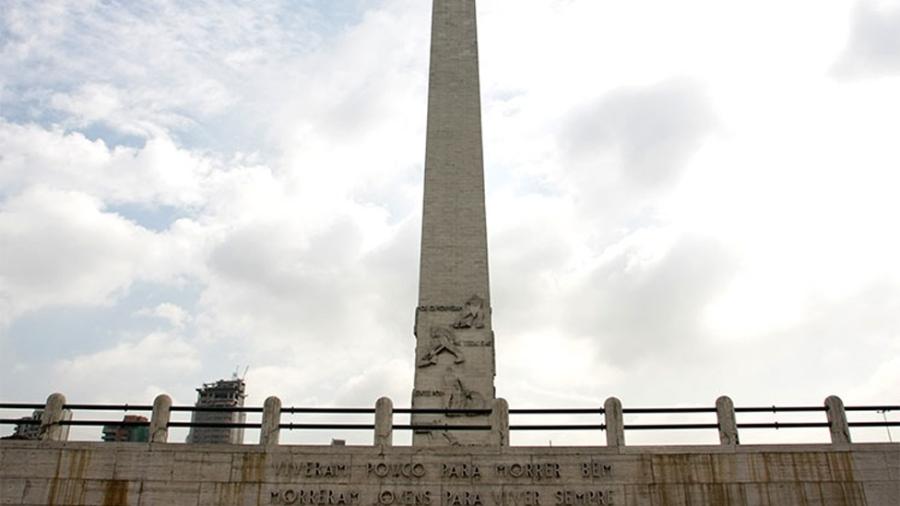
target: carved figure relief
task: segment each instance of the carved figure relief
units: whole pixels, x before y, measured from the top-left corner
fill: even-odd
[[[449,328],[441,327],[431,327],[432,348],[419,360],[417,365],[420,369],[438,364],[438,356],[443,353],[448,353],[454,357],[454,363],[459,364],[465,361],[457,340],[453,332]]]
[[[452,326],[457,329],[476,328],[484,328],[484,310],[485,300],[474,294],[466,303],[457,321]]]
[[[452,446],[462,446],[459,441],[454,435],[447,431],[422,431],[421,434],[427,434],[429,440],[433,442],[436,440],[442,443]],[[438,420],[434,420],[431,424],[438,425],[442,423]]]
[[[482,395],[475,391],[467,389],[461,379],[457,378],[453,378],[448,386],[449,395],[445,398],[445,407],[448,409],[485,409],[485,401]],[[447,414],[448,417],[461,416],[479,416],[475,414]]]

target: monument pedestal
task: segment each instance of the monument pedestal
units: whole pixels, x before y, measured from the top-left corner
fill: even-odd
[[[412,416],[413,425],[444,425],[457,426],[490,425],[490,415],[473,411],[491,410],[495,394],[493,385],[494,373],[494,350],[489,311],[485,308],[483,299],[473,297],[465,304],[454,306],[422,306],[417,309],[416,328],[417,339],[416,358],[416,380],[413,395],[413,407],[419,409],[444,409],[460,411],[452,414],[416,414]],[[481,431],[453,430],[416,430],[413,436],[413,446],[431,446],[496,444],[496,437]]]

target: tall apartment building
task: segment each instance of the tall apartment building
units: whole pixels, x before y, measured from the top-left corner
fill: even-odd
[[[6,440],[37,440],[41,439],[40,424],[44,411],[40,409],[34,411],[30,417],[24,417],[20,418],[21,423],[16,424],[13,434],[0,438]],[[70,426],[64,424],[61,429],[61,438],[64,440],[68,439],[69,430]],[[63,421],[68,421],[72,419],[72,412],[67,409],[63,411],[62,418]]]
[[[245,383],[243,379],[235,377],[230,380],[220,380],[213,383],[207,383],[197,390],[198,396],[195,408],[228,408],[243,407],[245,396]],[[244,428],[210,427],[192,427],[189,432],[186,443],[207,444],[243,444]],[[191,421],[195,423],[244,423],[246,418],[245,412],[210,411],[193,411]]]
[[[13,434],[3,439],[31,440],[36,440],[40,439],[40,423],[18,423],[15,427]],[[20,420],[27,422],[35,421],[40,422],[41,418],[43,414],[43,410],[35,410],[30,417],[22,417]]]
[[[141,426],[137,425],[104,425],[102,431],[102,440],[105,442],[145,442],[149,441],[149,427],[146,425]],[[148,422],[147,417],[138,415],[125,415],[122,421],[127,423]]]

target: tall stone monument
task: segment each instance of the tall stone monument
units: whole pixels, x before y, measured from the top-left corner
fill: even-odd
[[[433,0],[423,215],[420,269],[419,304],[416,310],[416,368],[412,406],[418,408],[482,409],[489,408],[494,397],[495,355],[491,320],[484,187],[480,94],[475,0]],[[432,431],[414,432],[414,446],[493,444],[491,433],[469,431]],[[416,415],[412,421],[416,424],[451,425],[483,425],[487,421],[484,415]]]

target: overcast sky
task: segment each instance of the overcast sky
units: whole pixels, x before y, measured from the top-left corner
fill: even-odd
[[[430,0],[173,1],[5,0],[0,11],[0,399],[38,403],[57,390],[74,402],[147,403],[164,391],[179,404],[193,404],[196,386],[248,368],[249,405],[278,394],[286,405],[370,406],[384,394],[400,406],[410,405],[424,153]],[[740,405],[819,404],[832,393],[850,404],[899,403],[900,375],[900,1],[852,0],[631,0],[478,0],[492,302],[497,346],[497,392],[515,407],[592,407],[614,394],[627,406],[711,405],[723,393]],[[516,434],[512,442],[564,441],[565,435]]]

